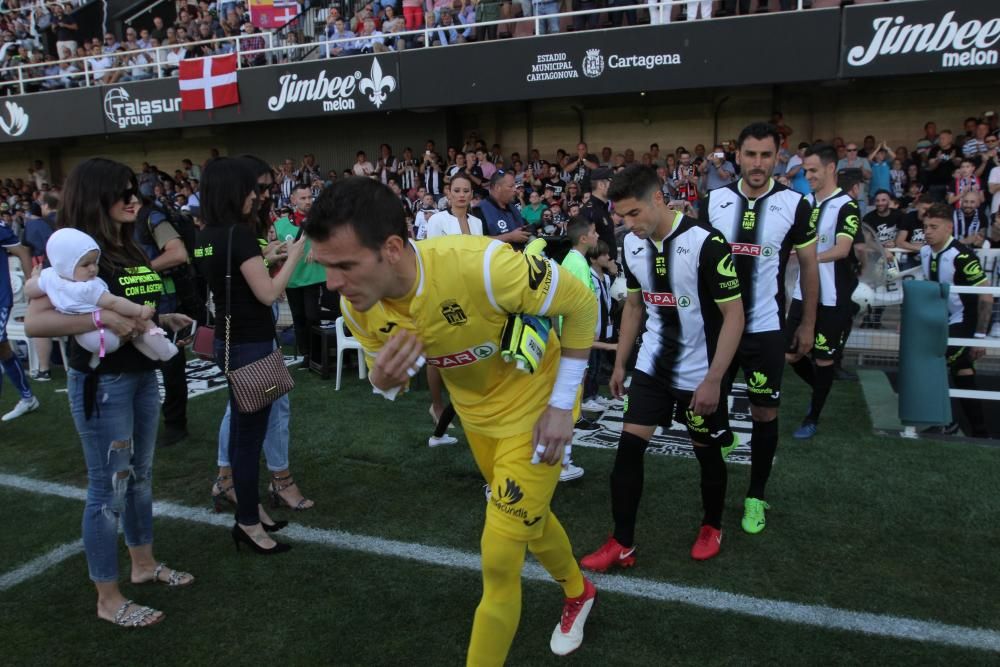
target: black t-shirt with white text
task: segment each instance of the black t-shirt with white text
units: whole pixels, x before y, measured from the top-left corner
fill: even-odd
[[[889,209],[886,216],[881,216],[874,209],[864,216],[862,222],[870,227],[875,234],[876,238],[881,245],[885,246],[887,242],[895,242],[899,226],[903,219],[903,214],[897,209]]]
[[[102,267],[99,272],[99,276],[108,286],[110,294],[127,299],[131,302],[156,308],[163,293],[163,283],[159,274],[146,265],[116,268],[112,273]],[[140,353],[132,343],[124,343],[117,351],[105,355],[94,371],[98,374],[114,374],[149,371],[158,368],[158,362]],[[90,371],[89,365],[94,353],[78,345],[74,337],[70,337],[69,366],[73,369],[85,373]]]
[[[229,226],[207,227],[198,233],[198,246],[195,252],[196,264],[207,280],[213,296],[218,324],[215,329],[215,337],[219,340],[225,340],[225,315],[229,306],[231,317],[230,343],[264,342],[275,337],[275,324],[270,306],[261,303],[253,293],[240,269],[241,265],[248,260],[263,262],[259,241],[249,225],[237,224],[233,230],[232,245],[231,304],[226,302],[226,280],[227,258],[230,230]]]

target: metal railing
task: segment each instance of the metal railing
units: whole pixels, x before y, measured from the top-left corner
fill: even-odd
[[[168,63],[166,54],[177,47],[186,49],[206,45],[232,45],[232,53],[237,54],[237,68],[243,68],[244,57],[274,52],[278,48],[288,47],[274,47],[272,32],[262,32],[236,37],[225,37],[150,48],[104,54],[101,56],[114,59],[128,58],[137,55],[151,58],[151,62],[127,64],[109,67],[95,71],[89,63],[95,56],[76,57],[62,60],[58,63],[82,63],[83,69],[79,71],[39,76],[25,76],[25,71],[42,69],[50,66],[54,63],[18,65],[6,70],[17,69],[17,80],[0,83],[4,87],[18,86],[20,94],[26,94],[25,85],[56,80],[76,81],[82,79],[84,86],[101,85],[107,72],[131,72],[137,70],[152,70],[151,76],[142,78],[161,78],[174,76],[176,67]],[[242,42],[260,37],[269,46],[259,49],[249,49],[242,46]],[[75,86],[62,86],[63,89]]]
[[[528,16],[505,18],[493,21],[462,23],[457,22],[450,26],[424,26],[415,30],[390,32],[371,36],[360,35],[339,39],[327,39],[324,26],[321,40],[299,44],[275,44],[274,31],[197,41],[103,55],[114,58],[126,58],[136,54],[157,54],[150,63],[120,65],[100,70],[101,76],[97,78],[88,63],[94,56],[78,57],[42,63],[21,64],[0,70],[0,75],[13,71],[17,72],[16,81],[0,81],[0,90],[17,87],[19,94],[26,94],[25,85],[55,80],[77,81],[82,79],[86,87],[101,82],[104,72],[130,71],[150,69],[156,78],[164,78],[166,58],[158,55],[179,47],[186,49],[207,44],[234,44],[233,51],[238,54],[238,67],[243,68],[243,56],[265,55],[265,64],[273,64],[276,59],[286,54],[302,52],[299,59],[318,46],[323,57],[328,57],[329,49],[339,44],[364,44],[359,50],[363,53],[380,52],[374,44],[379,43],[388,51],[396,48],[384,47],[385,42],[405,42],[402,50],[431,47],[439,32],[475,30],[524,23],[534,24],[533,36],[544,36],[542,24],[550,20],[613,13],[636,12],[654,7],[662,11],[677,5],[686,5],[687,0],[665,0],[655,3],[638,3],[629,5]],[[36,70],[65,62],[83,62],[82,71],[36,76],[25,76],[26,70]],[[249,49],[240,47],[241,41],[262,36],[268,44],[263,48]],[[791,11],[802,11],[804,0],[797,0],[797,7]],[[718,17],[704,20],[726,20],[745,17]],[[626,26],[623,21],[619,28],[630,28],[639,26]],[[175,76],[172,68],[165,76]]]

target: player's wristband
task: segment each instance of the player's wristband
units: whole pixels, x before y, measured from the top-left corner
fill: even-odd
[[[588,360],[568,357],[561,357],[556,380],[550,397],[549,406],[565,410],[570,410],[574,407],[578,390],[582,383],[588,364]]]

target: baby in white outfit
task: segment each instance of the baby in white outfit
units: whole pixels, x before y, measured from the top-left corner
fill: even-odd
[[[33,277],[25,286],[25,293],[30,298],[48,297],[56,310],[65,314],[89,314],[103,309],[112,311],[122,316],[143,320],[146,331],[132,342],[138,350],[151,359],[165,361],[178,353],[178,348],[167,339],[165,331],[153,323],[154,309],[111,294],[107,285],[98,275],[99,247],[92,237],[76,229],[64,228],[53,233],[46,245],[46,253],[52,266],[43,270],[37,279]],[[91,368],[96,367],[103,356],[114,352],[121,347],[121,339],[111,331],[100,328],[95,331],[76,335],[76,341],[85,349],[94,353],[90,363]]]

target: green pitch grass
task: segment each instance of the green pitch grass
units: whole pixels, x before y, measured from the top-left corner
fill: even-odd
[[[637,566],[623,575],[758,597],[1000,630],[1000,585],[997,578],[1000,448],[875,437],[858,384],[836,384],[816,440],[802,444],[789,437],[808,401],[802,384],[789,372],[781,416],[782,439],[769,491],[768,529],[756,537],[738,529],[750,468],[730,465],[722,554],[711,562],[695,563],[687,555],[700,521],[697,462],[663,456],[647,457],[645,493],[639,519]],[[125,595],[164,610],[168,618],[156,628],[124,631],[94,617],[94,597],[82,553],[0,594],[0,640],[4,665],[104,665],[110,660],[157,665],[210,665],[246,661],[285,665],[462,665],[472,617],[481,590],[478,573],[301,543],[288,555],[269,559],[236,552],[225,530],[161,517],[155,523],[157,557],[198,576],[197,584],[184,590],[122,584]],[[292,396],[292,472],[317,508],[301,514],[279,509],[271,514],[308,526],[477,552],[484,509],[482,482],[465,445],[428,449],[427,394],[418,391],[391,404],[371,394],[368,384],[348,376],[342,392],[311,374],[292,370],[298,385]],[[556,585],[526,581],[522,621],[509,658],[510,665],[823,664],[1000,664],[1000,654],[800,625],[601,592],[580,651],[566,660],[554,657],[547,643],[562,606]],[[43,406],[38,412],[0,426],[0,472],[84,488],[86,472],[63,392],[64,376],[57,371],[52,383],[34,385]],[[191,438],[156,454],[154,498],[207,509],[215,468],[215,437],[226,394],[219,391],[190,401]],[[62,544],[78,539],[82,503],[0,487],[4,519],[0,542],[0,576]],[[599,546],[611,528],[607,481],[614,452],[582,448],[573,455],[587,475],[558,489],[553,505],[580,556]],[[9,410],[16,399],[8,383],[0,400],[0,411]],[[127,556],[121,547],[123,582],[128,582]]]

